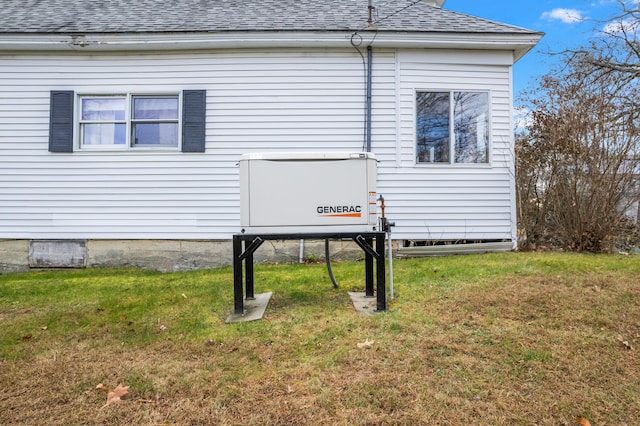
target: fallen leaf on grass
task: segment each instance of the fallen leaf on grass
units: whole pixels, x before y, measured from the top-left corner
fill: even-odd
[[[583,417],[579,417],[576,419],[577,423],[578,423],[583,426],[591,426],[591,424],[589,420]]]
[[[101,383],[96,386],[96,389],[105,390],[107,393],[107,401],[105,406],[116,403],[120,403],[122,401],[121,398],[128,393],[129,386],[122,386],[120,383],[115,389],[111,389]]]
[[[618,339],[625,348],[629,350],[633,350],[634,349],[632,345],[630,344],[628,340],[623,340],[625,339],[621,336],[618,336]]]
[[[361,349],[364,348],[368,348],[372,346],[375,342],[375,340],[372,340],[366,339],[365,342],[361,343],[357,343],[357,347]]]

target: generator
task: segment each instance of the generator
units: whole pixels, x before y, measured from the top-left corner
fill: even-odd
[[[241,232],[252,234],[284,234],[350,232],[376,232],[378,227],[376,181],[377,172],[375,155],[367,152],[291,152],[287,153],[254,153],[242,155],[239,162],[240,170],[240,198]]]

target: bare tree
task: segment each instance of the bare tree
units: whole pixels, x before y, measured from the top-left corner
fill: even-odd
[[[590,64],[592,72],[601,73],[615,72],[619,78],[626,82],[640,77],[640,42],[638,38],[640,29],[640,2],[631,0],[615,0],[618,5],[618,13],[606,20],[597,22],[602,28],[596,32],[596,36],[588,47],[575,50],[568,50],[562,53],[567,57],[569,62]]]
[[[602,58],[601,52],[595,51],[581,56],[573,55],[561,73],[551,73],[543,77],[536,91],[527,95],[527,105],[532,115],[527,131],[519,136],[516,148],[517,157],[516,164],[521,228],[526,232],[525,249],[541,245],[560,246],[569,250],[598,252],[610,248],[612,240],[620,231],[630,204],[636,200],[635,189],[640,131],[640,112],[635,100],[640,95],[636,77],[630,78],[629,71],[603,67],[592,58]]]

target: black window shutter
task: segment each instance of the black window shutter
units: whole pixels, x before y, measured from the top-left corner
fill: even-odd
[[[206,90],[183,90],[183,109],[182,132],[182,152],[205,152],[205,132],[206,110]]]
[[[74,91],[50,91],[50,112],[49,135],[49,152],[58,152],[69,153],[73,152],[73,135],[74,95]]]

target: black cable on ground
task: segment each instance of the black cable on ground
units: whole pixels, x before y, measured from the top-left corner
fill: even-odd
[[[329,243],[329,239],[325,239],[325,258],[328,272],[334,288],[339,288],[338,283],[337,283],[332,270],[330,259]]]

